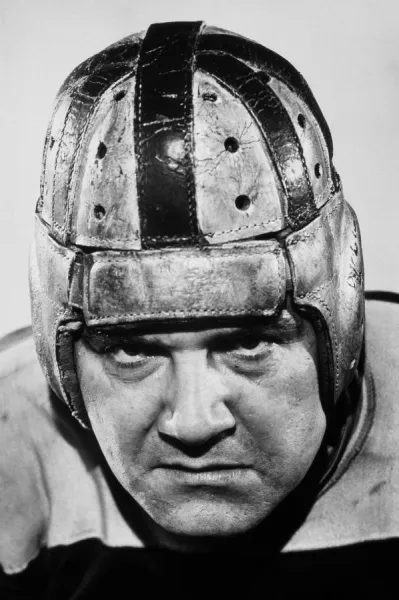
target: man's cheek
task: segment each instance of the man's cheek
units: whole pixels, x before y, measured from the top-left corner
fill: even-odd
[[[304,476],[311,464],[321,444],[325,430],[326,422],[318,396],[315,395],[311,407],[299,406],[295,411],[287,411],[282,408],[265,411],[262,418],[251,418],[250,429],[254,456],[263,475],[277,484],[288,485],[293,481],[299,481]],[[281,399],[281,405],[285,401]]]
[[[295,486],[303,479],[310,467],[321,445],[326,427],[326,421],[324,413],[321,408],[319,399],[315,397],[316,409],[305,414],[301,411],[295,415],[295,420],[288,424],[284,438],[280,446],[281,450],[280,479],[289,483]]]
[[[128,413],[110,409],[113,403],[111,399],[111,402],[92,406],[89,412],[89,416],[93,430],[96,436],[101,448],[106,456],[108,455],[115,459],[123,459],[123,457],[133,450],[133,446],[137,441],[137,435],[134,429],[134,417]]]

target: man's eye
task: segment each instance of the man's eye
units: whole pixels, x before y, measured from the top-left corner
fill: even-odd
[[[238,347],[248,351],[254,350],[258,348],[263,344],[261,343],[266,344],[265,343],[262,339],[257,336],[248,336],[239,340]]]
[[[254,357],[255,358],[266,353],[270,350],[271,344],[270,342],[265,340],[258,336],[246,336],[237,340],[237,341],[231,349],[231,353],[237,355],[250,358]]]
[[[234,357],[246,359],[256,359],[265,355],[270,351],[272,344],[271,340],[265,340],[262,336],[255,334],[246,334],[231,338],[222,342],[216,350]]]
[[[150,353],[144,352],[139,349],[131,348],[120,348],[116,347],[108,352],[108,354],[112,360],[116,363],[121,366],[133,366],[137,365],[142,364],[154,357]]]

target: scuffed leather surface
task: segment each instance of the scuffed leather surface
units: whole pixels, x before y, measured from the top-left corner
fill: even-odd
[[[38,206],[43,218],[50,226],[53,236],[64,244],[68,240],[70,232],[70,221],[73,210],[71,198],[71,186],[77,159],[87,126],[102,95],[114,84],[124,77],[134,72],[139,49],[139,40],[133,35],[125,45],[118,44],[116,49],[111,47],[85,62],[70,76],[61,89],[57,97],[52,119],[48,130],[45,144],[41,190],[41,199]]]
[[[315,204],[318,209],[328,201],[331,195],[331,191],[334,186],[330,159],[326,142],[319,125],[310,109],[300,97],[289,89],[285,84],[277,79],[271,79],[269,85],[275,92],[283,104],[291,119],[300,143],[314,193],[314,198]],[[300,125],[299,120],[303,118],[303,126]],[[315,173],[320,173],[319,178]]]
[[[137,74],[135,110],[135,142],[138,172],[138,199],[141,218],[141,234],[144,247],[164,246],[174,242],[182,243],[195,242],[199,234],[196,214],[195,187],[193,168],[192,94],[193,66],[196,40],[202,26],[201,22],[157,24],[150,26],[143,42]]]
[[[357,365],[363,338],[364,310],[364,278],[360,234],[356,214],[345,201],[342,193],[337,193],[331,201],[322,208],[318,217],[300,232],[296,232],[287,237],[286,244],[293,280],[293,297],[296,304],[301,307],[309,307],[318,311],[328,328],[333,359],[329,376],[334,385],[334,396],[336,400],[350,380]]]
[[[84,321],[89,325],[156,320],[210,317],[271,316],[277,312],[285,297],[285,262],[281,248],[276,241],[247,243],[244,247],[235,245],[198,249],[186,249],[125,254],[117,253],[95,253],[85,259],[85,294],[83,300]]]
[[[283,200],[283,191],[277,176],[262,133],[256,121],[242,102],[212,77],[198,69],[194,76],[194,122],[196,197],[199,227],[210,244],[216,244],[231,240],[243,239],[279,230],[284,227],[285,221],[282,208]],[[235,201],[239,195],[247,195],[251,202],[248,210],[238,210]],[[230,153],[225,147],[225,141],[233,137],[238,143],[238,150]]]
[[[208,317],[270,316],[276,313],[284,301],[286,268],[282,249],[277,241],[250,242],[238,247],[233,244],[216,247],[137,252],[106,252],[83,255],[66,248],[48,236],[46,227],[37,216],[34,244],[31,253],[30,276],[33,328],[38,357],[50,386],[68,405],[73,413],[83,425],[87,426],[80,405],[80,398],[75,398],[68,386],[66,375],[59,361],[59,345],[62,341],[61,331],[67,324],[82,321],[82,311],[86,324],[115,324],[140,321]]]
[[[286,204],[284,212],[288,223],[293,229],[299,229],[316,216],[316,208],[308,171],[299,141],[290,118],[279,98],[268,85],[269,77],[265,72],[252,70],[249,66],[226,54],[198,54],[196,65],[215,76],[237,94],[241,100],[251,111],[256,119],[260,124],[285,192]]]
[[[215,33],[212,28],[202,30],[199,40],[199,55],[192,75],[189,59],[194,38],[183,51],[181,46],[183,37],[176,27],[173,40],[167,36],[157,48],[155,32],[154,53],[140,68],[140,78],[145,73],[149,91],[145,92],[135,76],[139,60],[141,42],[140,35],[128,37],[82,64],[68,79],[59,93],[45,145],[40,207],[42,218],[50,225],[53,236],[60,241],[96,248],[133,249],[140,247],[144,229],[154,227],[154,234],[168,236],[165,226],[176,227],[185,214],[185,226],[194,244],[199,242],[198,235],[205,234],[204,243],[215,243],[281,230],[285,224],[275,205],[283,184],[298,206],[292,209],[293,223],[300,224],[313,214],[308,199],[313,193],[308,179],[314,187],[316,206],[321,206],[328,198],[331,169],[326,140],[312,112],[303,101],[310,98],[302,77],[287,63],[270,63],[274,53],[259,54],[259,46],[247,40],[248,66],[235,62],[234,55],[241,56],[245,45],[241,37]],[[233,116],[226,101],[222,109],[220,102],[200,101],[196,79],[204,77],[216,87],[221,87],[215,79],[198,71],[202,61],[208,61],[211,69],[232,84],[230,102],[238,112]],[[223,138],[229,131],[243,143],[238,153],[232,154],[223,149]],[[281,177],[268,173],[268,160],[261,157],[268,142],[277,154],[274,159]],[[183,52],[174,58],[184,66],[171,77],[167,46],[172,41],[172,55],[177,47]],[[234,87],[237,83],[253,113],[251,126],[238,120],[249,111],[235,95]],[[253,201],[249,210],[240,211],[235,208],[235,198],[243,193]],[[297,121],[297,108],[303,111],[312,127],[301,129]],[[260,68],[262,55],[265,60],[264,66],[275,78],[270,81],[251,68]],[[210,196],[220,197],[225,213],[225,226],[218,224],[222,217],[217,204],[213,205]],[[257,120],[270,130],[268,141],[259,135]],[[180,195],[179,207],[166,218],[166,213]],[[314,172],[316,162],[322,165],[322,178],[315,178]],[[106,212],[102,218],[95,217],[95,208],[98,204]],[[153,78],[162,67],[164,71],[162,85]],[[288,201],[282,198],[284,216],[291,211]],[[143,113],[141,93],[145,95],[148,114]],[[288,88],[294,84],[299,86],[298,97]],[[97,156],[101,142],[106,148],[104,156]],[[166,195],[166,182],[174,180],[171,190]],[[229,93],[225,88],[217,97],[227,97]],[[222,51],[219,47],[221,40],[228,46]],[[134,156],[138,157],[139,175],[136,168]],[[126,92],[122,99],[116,100],[121,92]],[[277,187],[277,197],[271,198]]]
[[[70,239],[72,243],[83,246],[122,249],[136,249],[141,247],[141,238],[137,199],[136,168],[134,149],[132,142],[134,135],[134,114],[133,109],[136,78],[129,76],[107,90],[102,97],[86,128],[75,163],[80,168],[75,168],[71,182],[70,197],[69,201],[72,207],[72,218]],[[103,216],[96,216],[96,207],[104,210]]]
[[[272,77],[283,81],[288,87],[296,92],[310,108],[320,125],[326,140],[331,160],[333,155],[333,144],[330,130],[322,112],[313,94],[304,78],[288,60],[273,51],[250,39],[226,31],[221,35],[214,31],[214,28],[210,27],[204,31],[204,35],[199,39],[198,52],[209,52],[219,54],[228,54],[234,56],[255,68],[265,71]]]

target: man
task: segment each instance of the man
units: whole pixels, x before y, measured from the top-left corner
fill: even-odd
[[[23,332],[3,342],[2,484],[0,553],[3,589],[30,597],[87,598],[110,592],[130,596],[129,586],[173,583],[176,594],[188,574],[205,590],[233,591],[240,582],[255,589],[278,574],[281,596],[288,587],[280,573],[296,573],[295,589],[311,591],[318,574],[331,574],[331,564],[340,565],[329,588],[335,592],[348,575],[347,556],[361,564],[367,551],[377,572],[379,556],[387,560],[389,544],[369,546],[369,541],[395,538],[398,533],[394,491],[398,480],[394,431],[396,376],[394,362],[396,307],[374,302],[367,314],[367,345],[363,343],[365,321],[361,243],[356,215],[344,199],[341,183],[332,163],[332,139],[322,113],[302,76],[280,56],[242,37],[199,23],[163,23],[118,42],[79,66],[61,87],[46,137],[42,178],[31,264],[33,335],[46,383],[36,362],[30,337]],[[378,398],[375,412],[374,371]]]

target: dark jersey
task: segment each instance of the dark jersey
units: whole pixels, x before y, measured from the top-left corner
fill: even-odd
[[[144,543],[135,524],[122,507],[116,486],[91,433],[80,427],[65,408],[53,399],[38,364],[29,330],[23,330],[3,339],[0,369],[0,598],[48,598],[71,600],[112,596],[123,599],[146,597],[155,591],[188,598],[203,595],[225,597],[241,589],[267,598],[272,588],[278,588],[277,598],[298,595],[341,598],[355,581],[358,594],[378,593],[379,598],[396,597],[394,583],[399,545],[399,352],[399,305],[372,299],[367,304],[366,356],[368,365],[362,393],[362,405],[354,432],[329,487],[314,504],[304,523],[295,531],[282,550],[275,555],[262,551],[262,546],[229,552],[229,548],[210,554],[187,554],[151,548]]]

